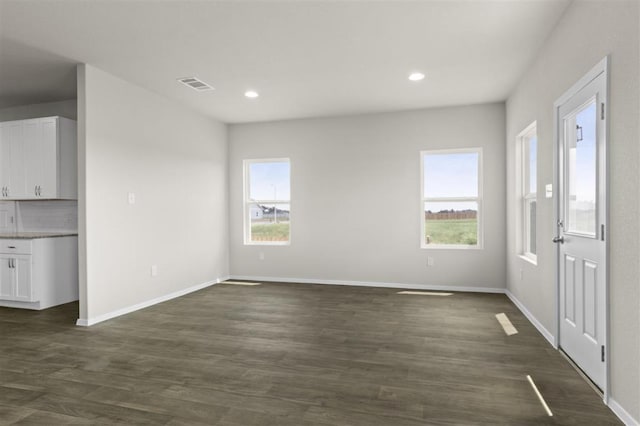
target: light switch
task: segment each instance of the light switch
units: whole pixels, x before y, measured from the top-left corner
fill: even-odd
[[[131,204],[135,204],[136,198],[135,193],[130,192],[129,194],[128,192],[128,203]]]
[[[546,184],[545,187],[545,194],[546,198],[552,198],[553,196],[553,185],[551,184]]]

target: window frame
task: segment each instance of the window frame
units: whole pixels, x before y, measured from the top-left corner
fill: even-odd
[[[287,246],[291,244],[292,237],[291,214],[292,209],[291,198],[291,162],[290,158],[269,158],[247,159],[243,159],[243,237],[244,245],[248,245]],[[285,162],[289,164],[289,191],[290,195],[288,200],[272,200],[264,199],[254,200],[250,199],[250,165],[260,163],[283,163]],[[289,204],[289,237],[288,241],[251,241],[251,231],[250,204],[254,203],[263,204],[273,204],[275,207],[279,204]]]
[[[537,217],[538,205],[537,191],[538,181],[537,176],[538,160],[537,149],[539,144],[537,142],[537,121],[533,121],[520,132],[517,137],[518,153],[519,158],[517,159],[518,169],[518,193],[519,227],[518,232],[519,238],[518,251],[518,255],[525,260],[537,266],[537,254],[529,251],[531,244],[530,236],[531,224],[530,206],[534,201],[536,204],[536,215]],[[530,180],[531,176],[530,159],[530,148],[529,143],[534,135],[536,139],[536,173],[535,192],[530,192]],[[536,229],[536,235],[534,235],[537,250],[537,226]]]
[[[484,247],[484,238],[483,231],[484,227],[483,212],[483,147],[471,147],[467,148],[430,150],[420,150],[420,248],[427,249],[482,250]],[[474,153],[478,154],[478,190],[477,197],[426,197],[424,191],[425,174],[424,159],[426,155],[459,154],[467,154]],[[476,202],[478,207],[477,214],[477,242],[475,245],[463,244],[426,244],[425,214],[425,210],[424,206],[426,202]]]

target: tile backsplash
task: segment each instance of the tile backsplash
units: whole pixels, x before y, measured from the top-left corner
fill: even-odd
[[[15,201],[17,232],[40,232],[77,231],[78,225],[78,212],[76,200],[39,200],[35,201]]]

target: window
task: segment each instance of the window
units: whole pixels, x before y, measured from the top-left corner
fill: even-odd
[[[421,203],[421,247],[426,248],[482,248],[482,226],[481,222],[482,200],[482,151],[479,147],[470,149],[421,152],[422,180]]]
[[[245,184],[244,193],[244,244],[287,245],[290,241],[290,159],[264,159],[262,160],[244,160],[244,169]]]
[[[519,191],[520,217],[520,254],[536,263],[537,256],[536,238],[537,198],[537,144],[536,121],[521,132],[518,138],[520,157],[519,161],[520,167],[520,187]]]

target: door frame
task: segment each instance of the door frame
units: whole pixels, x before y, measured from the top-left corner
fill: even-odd
[[[604,189],[605,204],[598,210],[604,214],[602,222],[605,226],[605,255],[603,262],[605,281],[604,343],[605,347],[605,376],[603,388],[603,400],[608,406],[610,383],[610,331],[609,308],[610,304],[609,287],[609,258],[610,254],[609,245],[610,228],[609,219],[609,175],[608,152],[609,126],[609,59],[607,55],[573,85],[560,97],[554,102],[553,125],[553,132],[554,154],[553,159],[554,181],[556,195],[553,199],[554,220],[553,225],[554,235],[559,235],[560,229],[558,223],[562,206],[560,180],[564,167],[563,148],[560,144],[561,121],[559,117],[560,107],[564,104],[594,79],[603,74],[605,79],[604,92],[601,98],[604,105],[603,135],[602,148],[599,152],[598,165],[602,164],[604,168],[604,176],[597,177],[600,181],[604,178],[604,185],[600,185],[600,190]],[[556,337],[554,347],[559,350],[561,342],[560,325],[561,321],[560,304],[561,281],[560,272],[560,246],[558,243],[555,248],[555,259],[554,263],[556,286]]]

